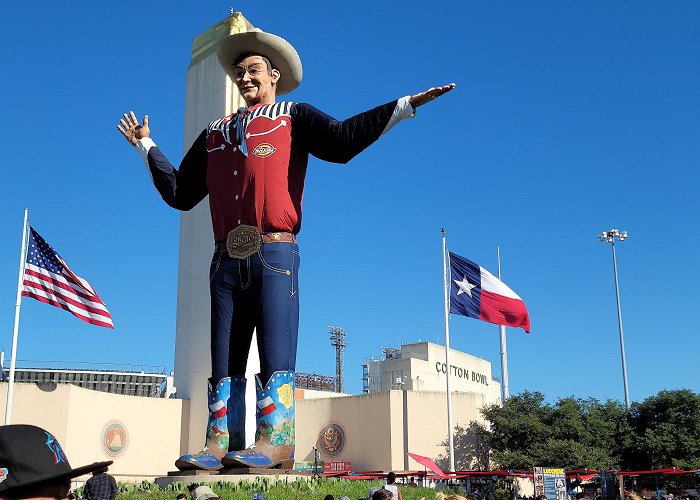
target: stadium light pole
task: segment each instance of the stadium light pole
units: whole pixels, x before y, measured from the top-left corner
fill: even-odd
[[[617,309],[622,368],[626,408],[629,412],[630,406],[628,387],[626,363],[623,328],[621,312],[618,278],[616,261],[615,246],[615,240],[622,242],[628,237],[627,231],[619,231],[614,228],[603,232],[598,237],[599,242],[606,242],[611,244],[613,262]]]

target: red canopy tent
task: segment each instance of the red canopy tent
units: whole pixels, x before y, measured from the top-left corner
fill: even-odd
[[[460,479],[494,477],[508,477],[533,478],[533,472],[528,470],[507,470],[443,472],[434,461],[427,457],[409,453],[408,455],[442,479]],[[700,473],[700,469],[690,470],[685,470],[674,468],[639,471],[623,471],[611,470],[607,471],[622,476],[634,476],[658,474],[663,475],[696,474]],[[351,480],[372,480],[386,477],[387,473],[378,471],[370,471],[355,473],[350,472],[327,473],[325,477],[341,477]],[[600,471],[593,469],[571,469],[565,471],[568,479],[579,478],[587,482],[598,475]],[[396,471],[396,476],[418,476],[425,473],[422,471]]]
[[[432,459],[419,455],[411,453],[407,453],[408,456],[414,459],[414,460],[428,469],[429,469],[442,478],[446,478],[445,474]]]

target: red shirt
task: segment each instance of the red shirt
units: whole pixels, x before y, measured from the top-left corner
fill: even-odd
[[[297,234],[301,227],[304,183],[309,153],[323,160],[339,163],[346,163],[376,140],[400,119],[405,118],[405,105],[400,113],[396,113],[398,101],[393,101],[343,121],[338,121],[307,104],[287,102],[252,106],[243,113],[240,120],[237,113],[212,122],[197,138],[185,156],[179,169],[175,169],[157,147],[151,147],[147,154],[148,165],[155,185],[166,203],[180,210],[190,210],[209,194],[215,241],[225,240],[229,231],[242,224],[256,226],[260,232],[288,231]],[[241,120],[244,127],[247,156],[243,154],[241,141],[237,139],[237,127]]]
[[[273,105],[253,106],[242,115],[248,155],[244,155],[236,141],[237,116],[233,115],[214,122],[207,127],[207,167],[206,182],[210,198],[210,205],[216,240],[225,239],[228,232],[240,224],[257,226],[260,232],[284,231],[298,233],[301,225],[301,210],[308,155],[292,148],[292,123],[290,113],[291,103],[284,102]]]

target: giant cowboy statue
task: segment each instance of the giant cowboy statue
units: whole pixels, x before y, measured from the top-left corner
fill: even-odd
[[[301,227],[303,189],[309,154],[328,162],[347,163],[400,121],[414,116],[416,108],[454,89],[454,84],[433,88],[410,97],[404,97],[339,122],[308,104],[288,101],[277,102],[276,98],[295,89],[302,80],[302,65],[296,50],[283,38],[255,29],[223,38],[217,48],[218,61],[239,90],[248,107],[210,123],[194,142],[176,170],[151,138],[147,115],[141,125],[133,112],[124,115],[117,128],[140,153],[163,200],[177,210],[190,210],[209,195],[215,243],[210,272],[212,373],[209,382],[209,412],[205,447],[198,453],[184,455],[175,462],[179,469],[219,470],[224,467],[293,468],[295,436],[294,376],[298,329],[298,285],[299,251],[296,239]],[[254,328],[257,332],[261,371],[256,377],[256,442],[245,448],[245,369]]]

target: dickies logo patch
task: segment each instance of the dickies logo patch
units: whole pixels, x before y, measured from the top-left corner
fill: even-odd
[[[7,479],[8,475],[8,469],[6,468],[0,468],[0,483]]]
[[[269,143],[260,143],[252,152],[254,155],[260,158],[264,158],[270,156],[278,149]]]

